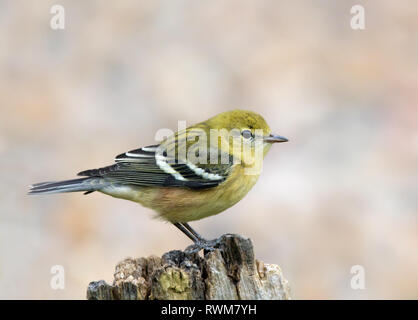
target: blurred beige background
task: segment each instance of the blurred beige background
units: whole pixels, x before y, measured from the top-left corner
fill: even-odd
[[[152,212],[136,204],[95,193],[88,196],[73,194],[27,197],[28,185],[35,182],[71,178],[79,171],[111,164],[115,155],[134,148],[153,143],[156,131],[161,128],[176,129],[178,120],[197,123],[217,113],[237,107],[256,111],[265,116],[274,131],[289,138],[289,143],[277,145],[269,152],[260,181],[244,200],[224,213],[192,224],[201,233],[210,239],[224,233],[238,233],[252,238],[258,259],[280,265],[289,281],[295,299],[418,298],[418,38],[418,5],[416,1],[274,1],[237,0],[233,1],[57,1],[2,1],[0,5],[0,164],[2,170],[0,186],[0,298],[83,299],[89,281],[103,279],[111,281],[115,264],[127,256],[141,257],[187,247],[189,240],[172,226],[152,219]],[[350,28],[350,9],[355,3],[364,5],[366,12],[366,30],[355,31]],[[62,4],[66,11],[65,30],[52,30],[50,9],[53,4]],[[363,265],[366,273],[365,290],[352,290],[350,285],[352,265]],[[50,284],[52,265],[62,265],[65,269],[65,290],[52,290]]]

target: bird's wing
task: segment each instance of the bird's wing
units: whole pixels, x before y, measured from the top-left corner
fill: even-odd
[[[102,168],[83,171],[77,174],[82,176],[101,177],[108,179],[112,182],[125,185],[146,186],[185,187],[196,189],[202,189],[215,187],[224,181],[227,177],[232,167],[232,162],[224,164],[194,164],[185,160],[181,161],[175,157],[167,156],[167,152],[163,151],[161,153],[160,145],[153,145],[137,149],[118,155],[115,159],[115,164]]]

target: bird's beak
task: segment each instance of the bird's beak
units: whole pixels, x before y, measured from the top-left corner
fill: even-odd
[[[264,139],[265,142],[272,143],[276,143],[287,142],[288,140],[288,139],[282,136],[277,135],[273,134],[268,135],[270,136],[265,136]]]

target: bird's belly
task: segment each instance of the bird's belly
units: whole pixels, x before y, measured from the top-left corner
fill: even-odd
[[[243,198],[254,185],[259,176],[250,176],[245,179],[235,179],[232,177],[228,180],[214,188],[203,190],[195,190],[180,188],[167,188],[149,191],[150,195],[140,198],[147,199],[145,202],[139,201],[144,205],[152,208],[159,213],[159,217],[172,222],[187,222],[200,219],[217,214],[227,209],[235,204]],[[149,199],[152,199],[151,204],[148,203]],[[144,190],[144,193],[148,192]]]
[[[141,187],[119,186],[110,186],[100,192],[116,197],[137,202],[144,206],[152,209],[158,213],[158,217],[171,222],[187,222],[200,219],[217,214],[227,209],[235,204],[243,198],[254,185],[258,179],[258,175],[248,176],[243,180],[239,170],[236,170],[229,179],[218,186],[213,188],[201,190],[195,190],[186,188],[164,187]]]

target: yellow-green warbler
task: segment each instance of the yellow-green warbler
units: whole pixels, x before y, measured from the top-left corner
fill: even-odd
[[[235,110],[219,114],[206,121],[196,124],[167,137],[158,145],[147,146],[118,155],[115,160],[115,164],[102,168],[83,171],[77,174],[83,178],[63,181],[38,183],[31,186],[29,194],[43,194],[82,191],[86,194],[96,191],[115,197],[137,202],[156,211],[159,217],[172,223],[194,241],[196,248],[211,248],[211,242],[206,240],[190,227],[188,222],[201,219],[222,212],[242,199],[255,184],[261,171],[263,159],[273,143],[289,141],[286,138],[272,134],[265,120],[259,114],[249,111]]]

